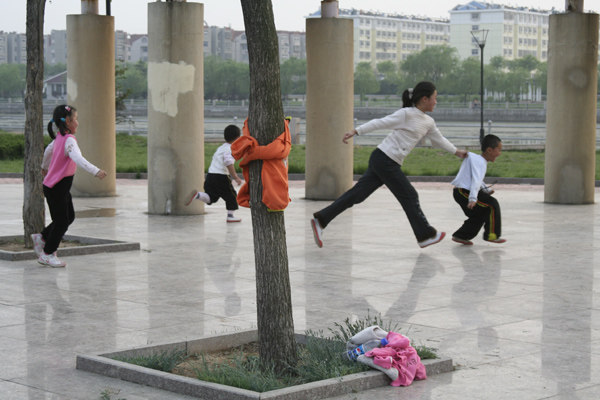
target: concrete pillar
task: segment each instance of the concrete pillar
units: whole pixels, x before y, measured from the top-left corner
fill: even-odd
[[[183,2],[155,2],[148,4],[148,37],[149,41],[148,56],[148,210],[149,214],[168,214],[181,215],[200,214],[204,212],[204,203],[195,200],[188,208],[184,205],[187,197],[193,189],[202,190],[204,181],[204,123],[203,58],[203,4]]]
[[[67,103],[75,107],[78,112],[79,125],[76,136],[78,144],[84,157],[93,164],[107,172],[106,178],[100,180],[79,168],[75,176],[71,192],[75,196],[89,197],[116,196],[116,152],[115,121],[116,117],[115,102],[114,17],[86,14],[84,15],[67,15]]]
[[[306,112],[306,165],[305,198],[315,200],[334,200],[353,186],[353,142],[346,144],[342,143],[343,134],[353,128],[354,93],[353,38],[353,21],[348,19],[330,18],[306,19],[307,79]]]
[[[545,202],[563,204],[588,204],[594,202],[596,130],[596,121],[599,15],[595,14],[568,13],[550,15],[548,58],[548,96],[546,126],[545,177]]]

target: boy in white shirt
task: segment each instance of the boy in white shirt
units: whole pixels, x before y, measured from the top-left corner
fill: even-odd
[[[471,239],[475,237],[483,225],[484,229],[483,240],[494,243],[504,243],[506,239],[501,239],[501,218],[499,202],[491,195],[495,192],[482,183],[486,173],[488,162],[493,162],[501,154],[502,143],[499,137],[490,134],[484,137],[481,146],[481,155],[469,152],[467,158],[463,161],[456,177],[451,183],[455,186],[453,193],[454,199],[461,207],[464,213],[468,218],[458,230],[453,233],[452,240],[465,245],[473,245]]]
[[[231,148],[231,144],[240,137],[240,129],[234,125],[228,125],[224,131],[224,138],[226,142],[218,148],[214,154],[205,180],[204,187],[205,192],[200,192],[197,190],[193,190],[188,199],[185,205],[189,206],[195,198],[209,205],[215,203],[221,198],[226,202],[227,216],[227,222],[240,222],[241,218],[235,217],[234,213],[238,208],[237,197],[237,193],[233,187],[231,180],[233,178],[239,186],[242,182],[236,173],[234,165],[235,161],[232,155]]]

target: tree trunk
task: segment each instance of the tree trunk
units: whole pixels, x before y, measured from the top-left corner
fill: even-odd
[[[266,207],[262,202],[262,161],[252,161],[249,166],[250,201],[253,229],[257,293],[257,317],[260,357],[264,367],[273,365],[280,371],[286,369],[288,365],[294,365],[297,357],[293,320],[284,216],[284,212],[268,212]],[[278,45],[271,0],[241,0],[243,10],[248,47],[250,75],[249,114],[248,126],[251,134],[261,146],[269,144],[284,131],[284,117],[281,96]]]
[[[24,191],[23,214],[25,246],[32,248],[31,233],[38,233],[44,228],[45,216],[44,198],[42,184],[41,164],[44,150],[43,141],[43,106],[42,101],[44,64],[43,53],[43,31],[45,7],[45,0],[27,0],[26,32],[27,54],[26,88],[25,95],[25,110],[26,114],[25,127],[24,174]]]

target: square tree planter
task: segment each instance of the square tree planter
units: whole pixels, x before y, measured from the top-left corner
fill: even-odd
[[[199,380],[150,369],[111,359],[118,356],[127,358],[150,355],[167,351],[185,351],[188,355],[231,348],[258,341],[258,330],[247,330],[189,341],[148,346],[98,355],[77,355],[76,368],[78,369],[153,387],[198,398],[209,398],[215,400],[248,400],[252,399],[289,400],[298,400],[321,399],[388,385],[391,380],[382,372],[375,370],[325,380],[262,393]],[[453,370],[452,360],[448,358],[423,361],[429,376]],[[296,334],[297,343],[305,343],[305,334]]]
[[[140,244],[135,242],[129,242],[70,235],[65,235],[63,239],[70,241],[77,241],[83,244],[81,246],[67,247],[62,247],[57,250],[57,255],[61,257],[66,256],[84,255],[108,252],[115,252],[135,250],[140,250]],[[9,251],[0,250],[0,260],[16,261],[29,260],[34,260],[38,258],[33,249],[29,250],[13,252]],[[23,235],[1,236],[0,241],[10,241],[23,238]]]

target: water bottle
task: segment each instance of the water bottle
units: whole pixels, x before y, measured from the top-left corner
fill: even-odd
[[[379,347],[384,346],[389,342],[384,338],[380,340],[378,339],[369,341],[361,345],[350,351],[347,351],[347,358],[353,361],[357,361],[358,356],[363,355],[367,352]]]

